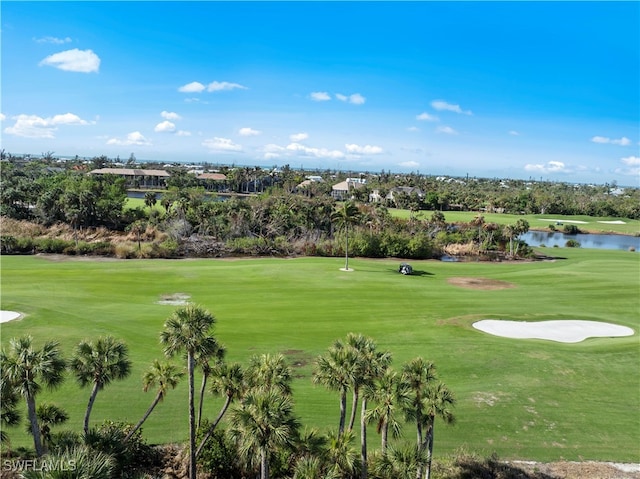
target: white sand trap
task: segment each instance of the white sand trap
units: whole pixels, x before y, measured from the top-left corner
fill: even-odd
[[[607,224],[615,224],[617,225],[626,224],[626,222],[621,220],[615,220],[613,221],[598,221],[598,223]]]
[[[539,221],[552,222],[568,223],[583,224],[587,224],[589,223],[585,221],[575,220],[555,219],[539,219]]]
[[[634,330],[628,327],[603,322],[580,320],[555,320],[535,322],[500,320],[489,319],[475,322],[473,327],[489,334],[504,337],[522,339],[541,339],[567,343],[575,343],[580,342],[590,337],[615,337],[630,336],[634,334]]]
[[[2,323],[10,321],[17,319],[21,317],[21,313],[16,312],[12,311],[7,311],[3,310],[1,311],[0,312],[0,323]]]

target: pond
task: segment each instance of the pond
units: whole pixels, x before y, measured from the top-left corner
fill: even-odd
[[[608,249],[623,250],[629,251],[633,247],[637,253],[640,251],[640,237],[636,236],[609,234],[582,234],[570,235],[558,232],[530,231],[525,234],[521,235],[520,239],[529,245],[535,247],[543,245],[549,247],[559,246],[563,248],[568,240],[573,240],[578,242],[582,248]]]

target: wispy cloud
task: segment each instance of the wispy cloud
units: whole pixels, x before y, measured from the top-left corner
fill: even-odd
[[[399,166],[406,168],[417,168],[421,165],[418,162],[414,161],[407,161],[399,163]]]
[[[39,65],[45,65],[52,66],[61,70],[68,71],[85,73],[98,72],[101,61],[99,57],[91,50],[86,50],[72,49],[51,55],[42,60]]]
[[[162,111],[160,115],[161,115],[161,117],[167,120],[174,121],[182,119],[180,115],[174,112]]]
[[[0,113],[0,121],[4,121],[6,118],[6,116],[4,114]]]
[[[599,136],[595,136],[591,138],[591,142],[602,144],[611,144],[623,146],[627,146],[631,144],[631,140],[625,137],[617,139],[612,139],[607,137]]]
[[[426,112],[424,112],[416,116],[416,119],[420,121],[425,121],[438,122],[439,118]]]
[[[87,125],[91,123],[72,113],[67,113],[45,118],[35,115],[29,115],[23,114],[13,117],[16,121],[13,126],[5,128],[4,132],[8,134],[22,137],[37,138],[55,138],[54,133],[59,125]]]
[[[133,145],[138,146],[147,146],[151,145],[151,141],[147,139],[144,135],[138,131],[135,131],[128,134],[125,139],[113,138],[109,139],[107,142],[108,145],[112,145],[127,146]]]
[[[441,111],[450,111],[461,114],[472,115],[472,112],[469,110],[464,110],[457,104],[452,104],[447,102],[443,100],[435,100],[431,102],[431,106],[436,110]]]
[[[211,92],[224,91],[239,89],[243,89],[245,90],[249,88],[245,86],[237,83],[228,82],[224,81],[223,82],[213,81],[207,87],[207,91]]]
[[[519,136],[520,134],[519,132],[514,130],[510,130],[508,133],[509,135],[514,136]]]
[[[337,159],[344,158],[345,154],[338,150],[331,150],[324,148],[316,148],[308,147],[304,145],[297,143],[291,143],[285,148],[289,151],[300,153],[305,156],[309,156],[319,158],[324,158]]]
[[[421,130],[417,127],[413,126],[406,129],[409,131],[412,132],[418,132]]]
[[[218,137],[214,137],[213,139],[205,139],[201,144],[213,152],[234,152],[242,150],[242,146],[233,142],[231,139]]]
[[[242,85],[237,83],[233,83],[224,81],[222,82],[214,81],[205,86],[205,85],[197,81],[195,81],[184,85],[178,88],[178,92],[189,93],[200,93],[206,90],[210,92],[227,91],[237,89],[248,89],[248,87]]]
[[[312,100],[317,101],[327,101],[332,100],[330,96],[327,92],[323,92],[319,91],[318,92],[314,92],[310,93],[310,96]]]
[[[295,143],[308,139],[309,137],[308,133],[304,132],[299,132],[301,133],[291,134],[290,137],[289,137],[291,141]]]
[[[184,137],[188,137],[192,136],[192,133],[190,131],[182,130],[178,130],[176,133],[177,136]]]
[[[628,156],[630,157],[625,157],[620,160],[625,166],[625,167],[615,169],[615,173],[620,174],[627,176],[640,177],[640,157],[634,156]]]
[[[70,37],[61,38],[50,36],[44,36],[46,37],[37,38],[33,38],[33,40],[37,43],[61,44],[70,43],[73,41]]]
[[[634,156],[631,156],[627,157],[621,158],[621,160],[625,165],[630,166],[640,166],[640,157]]]
[[[526,164],[524,168],[527,172],[544,173],[569,173],[572,171],[567,168],[563,162],[557,161],[550,161],[545,164]]]
[[[458,131],[449,126],[438,126],[440,127],[436,128],[436,132],[446,134],[453,135],[457,135]]]
[[[176,127],[175,124],[167,120],[157,124],[154,129],[155,132],[174,132]]]
[[[248,137],[251,136],[257,136],[261,134],[262,132],[258,130],[253,129],[249,127],[242,127],[244,128],[240,128],[238,133],[242,136]]]
[[[348,153],[357,154],[363,154],[367,155],[372,154],[381,154],[383,151],[382,147],[369,145],[362,146],[355,144],[345,144],[345,148]]]
[[[359,93],[355,93],[350,95],[344,95],[339,93],[334,96],[338,99],[338,100],[349,103],[353,104],[358,105],[364,104],[366,102],[366,98]]]

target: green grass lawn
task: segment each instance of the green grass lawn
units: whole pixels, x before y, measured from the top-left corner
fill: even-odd
[[[296,411],[306,426],[337,427],[339,396],[311,383],[312,361],[336,339],[345,337],[348,332],[360,332],[377,340],[379,347],[392,351],[396,368],[417,355],[435,361],[441,378],[457,394],[456,425],[437,424],[435,454],[452,453],[460,448],[488,455],[495,451],[502,458],[546,461],[559,459],[640,462],[640,345],[637,332],[640,326],[640,255],[630,252],[559,248],[552,253],[563,258],[552,262],[499,263],[411,261],[415,271],[425,273],[406,277],[396,272],[399,261],[351,259],[352,272],[342,272],[343,258],[207,260],[94,260],[83,258],[58,261],[36,256],[1,258],[2,309],[25,312],[26,318],[1,325],[1,341],[4,348],[11,337],[31,333],[39,344],[49,339],[58,339],[68,358],[78,340],[110,334],[127,341],[134,366],[130,379],[114,384],[98,394],[92,417],[93,424],[105,419],[137,421],[153,399],[154,392],[142,393],[141,376],[153,359],[163,356],[157,337],[175,307],[155,304],[163,294],[184,293],[217,316],[216,334],[228,349],[228,360],[246,363],[252,354],[283,352],[296,365],[294,388]],[[474,321],[485,318],[522,320],[577,319],[604,321],[632,327],[637,333],[633,337],[590,339],[573,345],[541,340],[515,340],[491,336],[471,328]],[[170,393],[144,426],[144,436],[152,443],[183,441],[187,436],[187,381]],[[65,407],[71,417],[68,427],[79,431],[89,394],[69,378],[61,389],[38,397]],[[453,277],[489,278],[513,283],[514,288],[498,290],[472,290],[450,285],[447,280]],[[33,445],[22,427],[9,430],[13,445]],[[222,401],[210,398],[206,406],[208,416],[215,415]],[[380,440],[372,427],[370,442],[377,449]],[[407,441],[416,437],[413,427],[404,429]]]
[[[584,232],[640,235],[640,221],[626,218],[604,217],[595,217],[579,215],[561,215],[551,214],[521,215],[490,213],[480,213],[472,211],[444,211],[443,213],[447,222],[469,222],[478,214],[482,214],[487,222],[493,222],[501,225],[514,224],[519,219],[525,219],[529,224],[531,229],[546,229],[550,225],[554,225],[558,231],[562,232],[564,225],[574,224]],[[410,218],[411,214],[409,210],[394,209],[390,208],[390,212],[393,216],[406,219]],[[417,213],[419,219],[428,220],[434,211],[421,211]],[[621,221],[625,224],[612,224],[611,221]],[[561,226],[555,224],[558,220],[565,223]],[[571,223],[575,221],[581,223]]]

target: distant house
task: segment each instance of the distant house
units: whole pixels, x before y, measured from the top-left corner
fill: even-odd
[[[369,202],[379,202],[390,201],[395,202],[398,197],[402,195],[410,196],[415,193],[419,198],[424,198],[425,194],[420,188],[407,186],[400,186],[391,188],[386,196],[382,196],[380,193],[380,190],[374,190],[369,196]]]
[[[97,175],[113,175],[125,178],[127,187],[134,188],[166,188],[166,179],[170,177],[170,175],[167,171],[163,170],[133,169],[135,168],[101,168],[90,171],[88,174]]]
[[[209,190],[213,190],[220,191],[222,186],[224,185],[227,179],[226,175],[219,173],[202,173],[197,175],[197,179],[204,183],[205,189]]]
[[[351,197],[350,192],[356,189],[364,188],[367,180],[355,178],[348,178],[344,181],[339,183],[332,186],[332,190],[331,194],[334,199],[341,200],[350,199]]]

